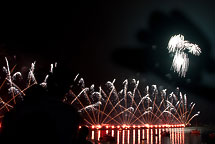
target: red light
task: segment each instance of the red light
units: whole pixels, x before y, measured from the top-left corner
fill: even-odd
[[[126,127],[125,123],[123,126],[122,124],[122,128],[125,128]]]
[[[103,126],[100,125],[95,126],[98,128],[96,129],[99,129]]]
[[[104,128],[109,129],[109,128],[113,129],[118,128],[118,129],[122,128],[124,129],[128,129],[132,127],[133,128],[139,128],[143,127],[148,128],[175,128],[182,127],[186,127],[185,124],[165,124],[155,125],[157,124],[153,125],[154,124],[150,125],[152,124],[135,125],[129,126],[131,125],[122,124],[124,125],[116,125],[118,126],[114,125],[95,125],[87,126],[93,129],[100,129],[104,127]],[[79,126],[79,129],[83,127],[81,126]],[[1,124],[0,122],[0,126],[1,128]]]
[[[149,124],[145,124],[145,127],[149,128]]]

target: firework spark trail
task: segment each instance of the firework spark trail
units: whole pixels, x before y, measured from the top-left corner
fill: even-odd
[[[107,85],[109,85],[111,87],[111,92],[109,93],[109,96],[107,96],[107,94],[103,91],[103,89],[101,89],[101,91],[105,96],[108,100],[106,101],[106,105],[108,101],[110,102],[111,105],[112,105],[112,107],[114,107],[111,101],[109,101],[110,97],[112,95],[112,93],[116,93],[115,96],[116,97],[117,101],[120,101],[121,103],[122,99],[120,100],[115,87],[115,89],[114,82],[115,82],[115,79],[113,80],[113,82],[111,82],[109,81],[107,82]],[[124,123],[124,119],[120,117],[119,118],[121,122]],[[117,114],[118,112],[115,108],[114,109]],[[106,106],[104,107],[103,112],[104,112]],[[120,107],[120,111],[122,111],[121,107]],[[103,116],[103,113],[101,119],[102,119]],[[120,105],[120,103],[118,105]],[[124,98],[123,98],[124,99]]]
[[[133,118],[134,115],[135,115],[135,113],[138,111],[140,114],[142,113],[140,112],[139,107],[143,100],[144,101],[145,99],[148,99],[148,98],[151,99],[149,98],[149,94],[147,94],[147,95],[141,98],[140,102],[138,104],[131,118],[130,117],[129,124]],[[144,116],[143,119],[146,122],[146,120],[144,119]],[[144,108],[145,108],[145,107]],[[145,109],[144,109],[145,110]]]
[[[197,114],[194,114],[185,124],[185,125],[189,124],[192,119],[200,114],[200,112],[197,112]]]
[[[84,122],[85,120],[88,124],[93,125],[95,124],[89,122],[88,120],[84,118]]]
[[[160,118],[155,115],[153,114],[155,113],[153,113],[149,110],[147,111],[146,111],[138,117],[133,121],[130,123],[132,124],[136,122],[138,119],[139,121],[139,118],[149,113],[150,113],[156,117],[158,119]],[[146,123],[144,123],[141,121],[144,125]],[[149,123],[148,121],[147,123]],[[136,117],[136,116],[135,115],[135,117]]]
[[[114,89],[115,88],[111,87],[111,91],[108,96],[104,107],[102,111],[103,112],[101,116],[101,120],[103,118],[103,114],[106,109],[106,107],[112,94],[114,90]],[[111,84],[112,87],[113,84],[111,82],[107,82],[107,84]]]
[[[154,98],[152,106],[152,113],[154,110],[154,108],[156,104],[155,101],[156,103],[157,93],[158,93],[157,86],[156,85],[152,85],[153,89],[153,94],[151,95],[155,97],[152,98]],[[150,122],[151,120],[153,115],[151,113],[149,120]],[[164,91],[165,93],[165,90]]]
[[[14,81],[18,78],[22,78],[22,74],[19,72],[18,72],[14,73],[14,75],[12,77],[12,81]]]
[[[111,103],[110,98],[114,91],[115,93],[116,91],[116,90],[114,86],[115,79],[114,78],[113,82],[107,82],[107,85],[108,83],[111,87],[111,90],[108,96],[107,95],[107,99],[105,105],[103,109],[103,112],[106,110],[106,107],[108,103],[109,102],[112,107],[113,108],[114,108],[115,112],[118,113],[114,107],[112,102]],[[123,123],[123,120],[119,117],[122,123]],[[101,120],[103,118],[103,114],[101,116]],[[101,90],[104,92],[102,89]],[[118,96],[117,95],[117,97],[118,97]],[[121,100],[120,99],[120,101],[121,101]],[[120,103],[119,102],[119,104],[120,104]]]
[[[184,106],[183,108],[184,105],[182,93],[180,92],[179,94],[180,98],[179,102],[180,100],[178,107],[180,111],[180,115],[182,116],[184,112]]]
[[[162,94],[162,91],[161,94],[162,102],[163,100],[161,107],[163,104],[163,108],[167,108],[168,107],[165,102],[166,98],[166,95],[164,90]],[[162,115],[163,119],[165,119],[165,117],[166,116]],[[160,113],[162,113],[161,111]]]
[[[99,87],[99,95],[100,93],[99,101],[101,101],[101,87]],[[99,122],[99,114],[101,113],[98,113],[98,124]],[[100,110],[100,104],[99,106],[99,112]]]
[[[137,121],[138,120],[141,124],[145,124],[144,123],[141,119],[140,121],[140,116],[139,118],[131,112],[130,111],[131,108],[133,111],[133,107],[130,107],[126,109],[125,107],[121,106],[124,110],[124,111],[128,111],[132,116],[136,118],[135,121]],[[128,124],[132,125],[134,123],[129,122]],[[124,113],[124,112],[123,111],[123,113]]]
[[[182,116],[184,112],[183,108],[184,110],[183,106],[184,108],[183,96],[181,92],[179,92],[179,97],[180,97],[179,101],[175,94],[173,94],[173,97],[175,101],[177,101],[175,106],[177,114],[178,113],[180,112],[179,117],[182,122],[183,120],[182,119],[183,117]],[[179,89],[177,86],[177,91],[179,91]]]
[[[166,110],[162,112],[167,113],[171,115],[180,123],[182,123],[176,116],[169,111],[167,110]]]
[[[136,110],[134,111],[138,110],[139,114],[142,114],[140,110],[139,109],[138,107],[137,109],[138,106],[136,102],[134,100],[134,105],[136,106]],[[151,99],[147,96],[144,98],[147,99],[149,101],[151,101]],[[145,120],[145,118],[143,117],[144,122]],[[131,97],[132,99],[134,98],[132,97]],[[129,122],[131,121],[130,119]],[[142,99],[142,98],[141,97],[141,99]],[[136,113],[136,112],[135,111],[135,113]],[[132,116],[132,118],[133,118],[133,117]]]
[[[124,100],[124,98],[119,101],[117,103],[113,108],[107,115],[103,120],[101,123],[104,123],[107,118],[112,112],[114,109],[115,111],[115,108],[119,105],[122,100]],[[123,123],[123,122],[122,121],[122,123]]]
[[[85,96],[86,96],[90,106],[91,105],[92,105],[91,101],[87,93],[86,94],[86,90],[83,91]],[[96,119],[95,114],[93,110],[92,111],[94,119],[95,121]],[[89,90],[89,89],[90,88],[86,89]]]
[[[95,90],[90,96],[92,99],[92,101],[97,101],[95,100],[94,99],[94,95],[98,100],[98,102],[101,102],[101,105],[97,106],[99,107],[99,111],[100,111],[102,103],[103,101],[104,103],[104,99],[102,97],[102,93],[101,95],[102,91],[101,87],[99,87],[99,92],[95,92]],[[100,113],[97,113],[97,120],[94,120],[98,122],[96,123],[100,123]],[[90,89],[92,90],[94,86],[93,84]]]
[[[107,116],[107,114],[105,112],[101,111],[100,112],[97,108],[93,108],[96,110],[100,113],[101,113],[105,115],[111,119],[107,122],[107,123],[112,120],[114,120],[114,121],[118,123],[116,124],[120,124],[120,122],[119,122],[114,118],[118,116],[117,114],[115,117],[113,117],[109,116],[111,115]],[[121,113],[122,113],[122,112],[121,111]]]
[[[5,57],[6,64],[7,70],[6,68],[7,72],[7,75],[6,79],[7,79],[10,85],[11,88],[12,86],[11,72],[9,66],[9,64],[7,58]],[[13,102],[14,102],[15,105],[16,103],[14,96],[14,92],[12,90],[12,97],[14,98]]]
[[[45,77],[44,81],[41,83],[40,84],[42,87],[47,88],[47,81],[49,77],[49,75],[48,73]],[[54,72],[54,68],[58,67],[57,66],[57,63],[54,64],[56,65],[52,64],[50,66],[50,73],[53,73]]]
[[[71,103],[71,104],[75,103],[73,102],[77,100],[82,107],[83,109],[84,107],[84,106],[80,100],[79,99],[80,95],[87,89],[89,88],[86,88],[82,90],[77,96],[72,92],[74,94],[75,98]],[[88,113],[86,109],[83,110],[85,111],[92,122],[94,124],[95,124],[92,118],[89,113]]]
[[[149,96],[145,98],[147,98],[147,102],[148,101],[152,102],[151,101],[149,90],[149,86],[146,86],[145,91],[145,95],[147,95]],[[138,89],[137,89],[139,97],[142,98],[141,93]],[[146,109],[145,105],[146,104],[142,103],[143,110],[145,111]],[[143,118],[146,122],[147,120],[146,121],[147,116],[146,119],[144,114]]]
[[[124,94],[124,98],[125,104],[125,108],[127,108],[127,90],[128,84],[128,80],[127,79],[123,82],[124,86],[124,92],[123,90]],[[127,117],[125,117],[126,120],[124,121],[127,121]]]
[[[75,96],[75,97],[71,103],[72,104],[77,100],[82,107],[84,108],[84,106],[80,100],[79,99],[79,98],[81,95],[83,93],[89,89],[90,88],[86,88],[82,89],[82,91],[76,96],[71,90],[71,94],[72,92],[73,96]],[[85,111],[92,122],[93,123],[95,124],[92,118],[89,113],[88,113],[86,109],[83,110]]]
[[[86,88],[82,89],[82,90],[77,96],[73,93],[75,97],[71,103],[70,102],[71,105],[80,97],[83,92],[88,90],[88,88]]]
[[[28,78],[29,82],[28,80],[28,86],[26,87],[29,87],[32,80],[34,84],[37,84],[37,81],[34,75],[34,73],[36,61],[35,62],[31,64],[31,67],[29,71]]]
[[[44,80],[40,85],[45,88],[47,87],[47,80],[49,76],[50,75],[46,75],[46,76]]]
[[[129,91],[127,93],[127,99],[130,98],[131,99],[131,103],[130,106],[129,105],[129,101],[128,103],[128,107],[129,107],[131,108],[133,105],[134,98],[132,93],[133,92]],[[126,113],[127,117],[126,123],[128,124],[129,119],[131,116],[131,114],[130,113]],[[128,109],[130,110],[132,109]]]
[[[136,79],[133,79],[132,82],[135,86],[133,90],[132,97],[131,95],[132,99],[131,106],[133,106],[135,94],[136,94],[137,88],[139,84],[139,79],[137,82]],[[131,118],[132,118],[132,116],[128,116]],[[130,119],[127,120],[130,121]]]
[[[0,100],[0,104],[1,102],[4,106],[1,108],[6,107],[7,111],[11,111],[8,109],[8,107],[13,108],[13,106],[9,105],[11,104],[5,103],[2,99],[1,97]]]
[[[96,107],[102,104],[99,100],[97,103],[89,105],[79,110],[78,111],[78,112],[82,112],[84,109],[87,110],[93,110],[94,108],[95,107]]]
[[[0,89],[1,89],[7,80],[7,76],[2,83],[0,87]],[[13,66],[13,69],[12,67],[11,72],[13,72],[16,66],[17,65]],[[3,69],[3,71],[5,71],[7,75],[7,70],[4,66]]]
[[[177,107],[176,111],[179,113],[179,118],[182,120],[180,121],[184,121],[182,119],[183,117],[182,116],[183,114],[181,108],[182,101],[181,100],[177,100],[179,101],[177,102],[175,107]]]
[[[182,106],[183,113],[182,116],[184,115],[185,111],[185,102],[183,98],[183,95],[180,91],[180,98],[182,102],[183,105]]]
[[[56,63],[49,65],[51,66],[50,69],[50,73],[54,73],[54,69],[57,68],[57,62],[54,62]]]
[[[93,105],[91,102],[91,101],[87,93],[85,92],[89,90],[89,88],[82,88],[82,90],[78,95],[71,103],[71,104],[75,102],[77,99],[82,106],[84,108],[83,104],[81,103],[80,102],[79,97],[80,97],[83,92],[84,94],[87,99],[89,103],[89,107],[86,108],[92,108],[93,109],[92,105]],[[96,119],[95,114],[93,110],[92,111],[94,119],[95,121]],[[75,96],[73,92],[71,90],[71,93]],[[84,110],[87,112],[87,111],[85,108]]]
[[[4,107],[3,105],[0,109],[0,111],[7,105],[12,101],[18,96],[20,95],[18,94],[16,95],[8,101],[6,102],[4,102]],[[23,92],[25,91],[29,88],[35,84],[30,85],[29,87],[27,87],[21,91],[21,93],[25,93]]]
[[[161,109],[160,109],[162,105],[165,101],[165,99],[163,99],[160,103],[159,108],[158,106],[155,102],[154,105],[157,109],[156,113],[153,114],[156,115],[159,113],[157,112],[162,113]],[[152,118],[153,119],[149,121],[154,122],[155,122],[155,118],[156,117]],[[163,119],[165,119],[164,115],[162,115]]]
[[[156,116],[158,113],[158,112],[162,113],[161,109],[160,109],[162,105],[165,100],[163,98],[159,105],[159,108],[156,103],[157,110],[155,114]],[[152,120],[153,123],[155,120],[155,116]],[[163,115],[163,117],[164,117],[164,116]]]
[[[10,84],[11,88],[12,87],[12,83],[11,74],[8,61],[6,57],[5,58],[7,69],[6,68],[7,72],[7,79]]]
[[[109,113],[108,115],[110,115],[113,110],[117,113],[119,112],[116,110],[116,106],[118,106],[119,105],[120,107],[120,103],[123,99],[124,101],[123,97],[122,99],[118,101],[114,106],[111,101],[109,101],[112,107],[112,109]],[[121,122],[122,124],[123,122],[123,121],[120,116],[119,119]],[[103,112],[104,112],[104,111],[103,110]],[[104,120],[103,119],[103,121],[104,121]]]
[[[169,105],[168,106],[172,108],[176,113],[180,119],[180,121],[182,121],[181,117],[174,105],[169,101],[167,99],[166,101]],[[170,115],[172,115],[176,116],[174,114],[170,113],[172,114]],[[171,112],[171,108],[170,111]],[[172,119],[172,121],[173,121],[173,120]]]
[[[130,113],[131,113],[129,110],[129,108],[126,109],[125,107],[121,106],[119,107],[122,107],[124,110],[119,113],[112,118],[114,119],[120,115],[127,111]],[[107,123],[112,120],[109,120],[105,123]],[[139,121],[142,123],[143,123],[140,119]],[[135,117],[136,117],[136,116],[135,115]]]
[[[82,78],[80,78],[78,82],[78,83],[82,88],[86,88],[85,87],[84,79]]]
[[[190,120],[187,119],[189,119],[191,112],[192,112],[195,105],[195,103],[193,103],[193,104],[187,117],[185,121],[185,122]]]
[[[187,109],[187,98],[185,93],[184,95],[184,101],[185,113],[185,117],[186,119]]]
[[[179,34],[179,35],[172,36],[169,41],[167,49],[169,50],[169,53],[174,53],[174,56],[171,68],[172,69],[178,73],[180,77],[185,77],[189,66],[189,59],[187,53],[183,52],[186,50],[188,50],[188,52],[194,55],[199,56],[201,54],[201,50],[198,45],[190,43],[189,41],[185,41],[184,38],[184,36]]]
[[[163,113],[165,113],[169,108],[169,106],[168,106],[160,113],[160,115],[155,117],[157,118],[156,121],[159,117],[159,120],[162,115],[163,117]],[[166,119],[164,118],[165,119],[160,119],[163,121]]]

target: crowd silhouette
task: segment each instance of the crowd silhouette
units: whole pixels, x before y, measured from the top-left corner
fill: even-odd
[[[78,132],[80,120],[81,119],[79,114],[75,108],[68,104],[63,103],[62,99],[64,98],[65,93],[69,88],[70,82],[69,84],[70,79],[64,79],[62,75],[62,70],[55,68],[53,73],[50,73],[47,81],[47,85],[46,89],[40,85],[36,84],[31,87],[26,91],[26,95],[23,101],[17,104],[10,112],[6,113],[4,117],[2,122],[1,143],[10,144],[20,143],[25,144],[37,144],[41,143],[62,144],[73,144],[80,143],[78,137]]]
[[[78,144],[91,144],[93,143],[87,140],[87,136],[89,135],[89,128],[86,126],[82,126],[79,131],[78,136]]]

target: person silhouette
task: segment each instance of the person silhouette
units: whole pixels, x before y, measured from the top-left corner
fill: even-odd
[[[1,142],[9,144],[16,143],[29,144],[47,143],[66,144],[77,143],[77,139],[78,129],[80,118],[79,114],[76,109],[69,105],[62,102],[64,95],[69,87],[69,83],[67,80],[59,78],[61,77],[59,70],[55,69],[55,71],[49,74],[49,78],[47,80],[47,87],[45,90],[41,85],[37,84],[31,87],[26,91],[26,95],[23,101],[15,106],[13,110],[5,114],[2,123]]]
[[[91,144],[93,143],[87,140],[87,136],[89,135],[89,128],[85,126],[82,126],[79,131],[78,136],[78,144]]]

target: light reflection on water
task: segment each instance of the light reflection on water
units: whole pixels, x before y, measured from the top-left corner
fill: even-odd
[[[110,130],[91,130],[90,133],[90,137],[88,138],[91,138],[92,142],[100,144],[98,141],[100,138],[101,137],[107,134],[112,136],[115,137],[115,142],[111,142],[114,144],[190,144],[194,143],[196,144],[201,143],[201,140],[200,135],[195,135],[191,137],[189,133],[187,131],[185,134],[185,129],[187,128],[164,128],[160,129],[132,129],[116,130],[118,129],[113,130],[109,129]],[[170,136],[161,136],[161,132],[163,131],[168,131],[170,132]]]

